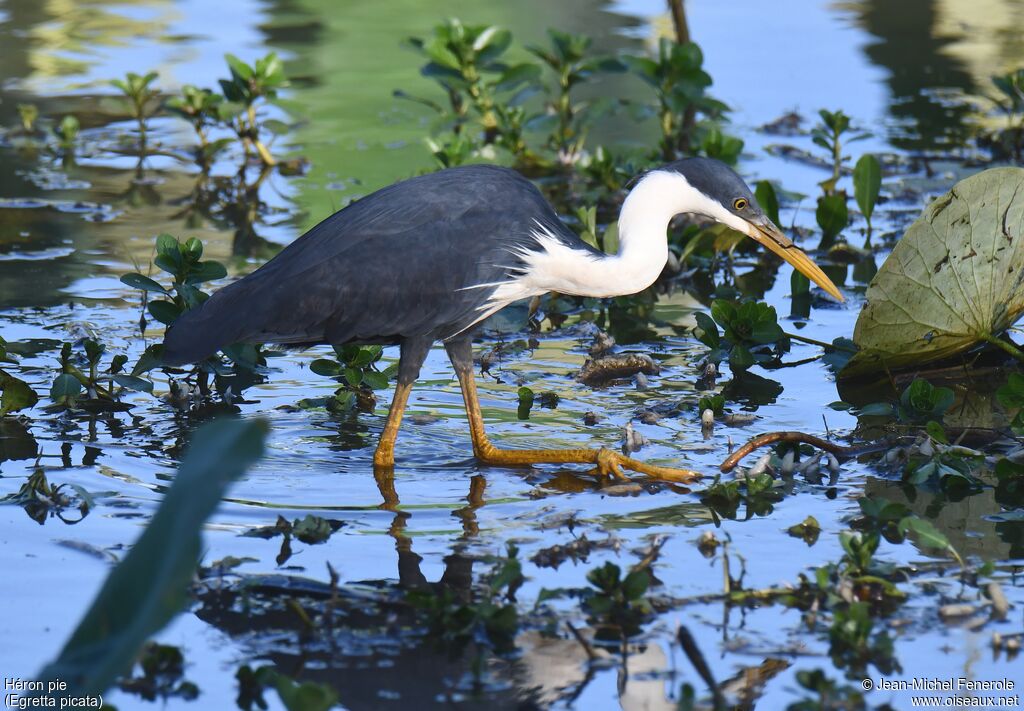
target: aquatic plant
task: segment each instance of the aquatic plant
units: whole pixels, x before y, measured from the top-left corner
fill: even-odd
[[[410,99],[430,107],[437,112],[446,126],[456,137],[445,141],[459,148],[454,154],[446,151],[445,156],[458,156],[459,162],[464,159],[464,155],[486,145],[501,144],[520,160],[528,162],[534,159],[522,136],[526,116],[517,100],[499,101],[499,95],[533,83],[540,76],[540,67],[533,63],[508,64],[502,59],[513,41],[509,30],[487,25],[465,25],[456,18],[436,26],[430,39],[410,38],[407,43],[426,57],[427,61],[420,73],[436,81],[447,95],[447,106],[398,91],[394,96]],[[443,165],[456,165],[460,163],[441,160]],[[478,131],[469,128],[472,123],[478,126]]]
[[[510,31],[493,26],[475,25],[466,26],[454,19],[435,27],[433,38],[427,43],[414,39],[410,42],[421,49],[431,61],[420,72],[435,79],[449,92],[450,106],[457,117],[465,117],[470,107],[475,110],[485,134],[485,143],[493,142],[498,127],[498,118],[494,113],[495,95],[518,87],[525,83],[535,81],[541,72],[535,64],[526,62],[510,65],[501,60],[513,41]]]
[[[1001,95],[993,100],[1006,117],[1006,128],[996,132],[989,139],[989,144],[994,150],[997,157],[1012,156],[1016,161],[1020,162],[1024,145],[1024,67],[1004,74],[991,77],[993,84]]]
[[[184,312],[196,307],[208,298],[209,294],[201,288],[204,283],[226,277],[227,271],[223,264],[214,260],[203,260],[203,246],[200,240],[191,238],[183,242],[170,235],[162,234],[157,237],[154,265],[172,277],[171,287],[165,287],[152,278],[136,272],[121,275],[121,283],[144,292],[143,300],[147,313],[156,320],[168,326]],[[239,394],[240,390],[258,380],[258,371],[265,363],[265,354],[258,344],[233,344],[220,351],[231,362],[230,367],[218,356],[212,356],[197,364],[189,376],[198,374],[197,385],[201,396],[207,395],[208,376],[213,375],[217,389],[229,401]],[[148,346],[131,371],[131,376],[139,376],[151,370],[162,367],[163,343]],[[149,301],[150,293],[165,297]],[[144,331],[146,325],[144,316],[139,324]]]
[[[831,111],[822,108],[819,112],[821,122],[814,127],[811,132],[812,141],[817,145],[826,150],[832,173],[831,177],[820,183],[826,197],[835,194],[838,182],[842,176],[849,156],[843,155],[844,144],[868,138],[868,133],[852,129],[850,117],[841,110]]]
[[[462,165],[469,161],[479,148],[477,141],[466,132],[446,134],[443,138],[428,137],[423,140],[437,162],[440,168],[449,168]]]
[[[864,154],[858,160],[853,171],[853,178],[855,199],[867,223],[868,240],[870,238],[872,227],[871,220],[881,187],[881,169],[877,158],[870,154]]]
[[[196,159],[198,163],[205,165],[210,163],[220,151],[230,143],[232,139],[224,138],[209,142],[208,129],[222,122],[222,108],[224,97],[208,89],[185,84],[181,90],[181,95],[167,100],[165,104],[168,110],[184,119],[191,124],[199,140],[199,144]]]
[[[114,356],[106,369],[100,372],[100,362],[106,350],[106,346],[89,337],[82,341],[82,351],[77,353],[71,343],[64,342],[59,355],[60,373],[51,384],[49,396],[57,408],[74,409],[81,407],[91,410],[115,410],[128,409],[119,401],[121,391],[126,390],[142,392],[151,392],[153,388],[152,382],[123,371],[128,357],[120,353]]]
[[[828,634],[830,643],[829,654],[836,668],[849,668],[848,676],[861,678],[866,672],[867,665],[872,664],[885,674],[900,670],[900,666],[894,655],[893,642],[886,629],[878,630],[868,603],[858,601],[834,611],[832,624]]]
[[[697,327],[694,335],[711,350],[707,358],[716,362],[726,358],[734,371],[743,372],[757,363],[765,363],[776,359],[785,348],[786,335],[778,324],[778,317],[774,308],[762,302],[747,301],[738,305],[726,300],[718,299],[712,303],[710,316],[702,312],[696,313]]]
[[[38,106],[28,103],[19,103],[16,107],[21,123],[21,127],[24,134],[29,135],[35,134],[36,130],[36,122],[39,115]]]
[[[224,55],[230,71],[230,78],[218,80],[225,99],[238,107],[236,114],[233,107],[221,104],[217,107],[220,118],[230,124],[241,141],[247,157],[253,148],[264,165],[271,166],[276,165],[276,160],[261,138],[261,126],[257,115],[259,103],[276,98],[278,90],[287,86],[283,64],[275,52],[271,52],[250,65],[231,54]]]
[[[827,676],[821,669],[797,671],[795,676],[798,684],[801,688],[811,692],[817,696],[809,698],[805,697],[787,706],[787,711],[820,711],[824,709],[866,709],[867,707],[861,686],[841,685]]]
[[[397,376],[398,362],[392,363],[380,370],[377,365],[383,355],[383,347],[378,345],[362,346],[352,344],[334,347],[335,358],[319,358],[310,363],[310,370],[317,374],[337,380],[341,385],[330,398],[306,399],[300,402],[301,407],[325,407],[332,412],[343,413],[351,411],[358,406],[371,407],[375,401],[371,391],[387,388],[390,380]]]
[[[586,138],[592,105],[586,102],[575,102],[572,96],[573,89],[591,78],[597,73],[623,71],[624,65],[614,58],[592,58],[587,56],[593,40],[588,36],[571,34],[548,28],[549,47],[528,46],[527,50],[542,60],[555,75],[556,83],[553,88],[545,87],[549,100],[546,113],[530,122],[532,128],[541,128],[543,124],[552,124],[547,142],[548,147],[557,153],[561,163],[573,163],[581,152]]]
[[[308,514],[304,518],[290,521],[279,515],[274,525],[255,528],[246,531],[242,536],[269,539],[281,536],[282,540],[279,552],[275,560],[278,566],[284,565],[292,556],[292,549],[291,542],[293,537],[301,542],[312,545],[326,542],[332,534],[342,527],[342,522]]]
[[[157,101],[160,93],[150,85],[158,78],[158,73],[151,71],[144,75],[128,72],[124,79],[112,79],[110,84],[120,90],[128,100],[130,115],[137,121],[139,133],[139,143],[141,150],[145,151],[147,131],[147,119],[155,113],[158,108]]]
[[[108,576],[104,584],[57,657],[37,674],[38,680],[61,680],[58,694],[68,700],[103,693],[130,668],[144,642],[161,629],[184,607],[201,548],[200,536],[203,525],[219,503],[227,486],[262,456],[266,427],[261,421],[223,419],[198,429],[172,483],[157,511],[137,541]]]
[[[123,274],[119,280],[126,285],[150,293],[159,294],[170,298],[148,302],[147,310],[154,319],[166,325],[173,323],[181,313],[196,307],[209,296],[198,287],[203,283],[223,278],[227,275],[226,267],[218,261],[202,260],[203,250],[202,241],[192,237],[183,243],[172,235],[162,234],[156,238],[156,253],[154,265],[172,277],[171,288],[166,288],[151,278],[138,273]]]
[[[58,139],[60,148],[67,156],[74,152],[80,129],[80,124],[78,119],[73,115],[68,114],[61,118],[61,122],[53,129]]]
[[[827,248],[832,246],[839,235],[849,223],[849,214],[847,204],[847,197],[845,192],[836,192],[823,195],[818,198],[815,216],[822,233],[820,248]]]
[[[276,690],[286,711],[326,711],[336,707],[338,700],[337,694],[330,686],[311,681],[298,682],[269,665],[253,669],[247,665],[242,665],[234,676],[238,682],[239,692],[236,701],[237,707],[243,711],[250,711],[254,707],[264,710],[269,707],[263,695],[264,689],[269,688]]]
[[[744,141],[738,137],[726,134],[716,125],[709,125],[701,137],[698,152],[707,157],[716,159],[729,164],[735,164],[738,160],[744,146]]]
[[[588,617],[588,621],[597,627],[595,635],[598,640],[616,642],[626,639],[639,633],[643,624],[652,616],[653,610],[645,595],[651,583],[651,578],[646,568],[640,567],[623,574],[618,565],[607,561],[606,564],[588,571],[586,578],[592,587],[584,590],[580,602]]]
[[[515,592],[523,582],[522,567],[518,557],[518,548],[510,542],[506,549],[506,556],[498,559],[491,571],[482,581],[470,600],[463,600],[449,587],[442,587],[438,590],[424,589],[409,590],[406,599],[422,616],[435,642],[460,655],[471,641],[477,645],[477,662],[473,669],[478,676],[483,673],[482,664],[488,652],[507,653],[513,651],[515,636],[519,626],[519,615],[515,602]]]
[[[28,383],[12,375],[0,367],[0,418],[17,411],[34,407],[38,400],[38,396]],[[7,341],[0,336],[0,363],[17,364],[17,359],[8,350]]]
[[[143,646],[137,664],[142,675],[137,676],[133,674],[118,681],[118,688],[130,694],[134,694],[147,701],[154,701],[158,698],[165,702],[172,698],[179,698],[185,701],[192,701],[199,697],[200,690],[196,684],[184,678],[185,668],[184,655],[179,647],[149,642]]]
[[[712,79],[703,68],[703,54],[696,43],[679,44],[667,38],[661,38],[655,57],[627,56],[622,59],[630,71],[654,89],[657,101],[656,113],[661,131],[661,157],[665,160],[672,160],[695,149],[697,144],[695,117],[700,114],[713,119],[720,117],[729,109],[726,105],[708,95],[706,89],[712,85]]]
[[[998,402],[1009,412],[1013,412],[1013,418],[1010,425],[1017,436],[1024,436],[1024,375],[1017,373],[1010,373],[1006,384],[1000,387],[997,393]]]
[[[52,484],[47,478],[43,467],[37,466],[15,493],[0,498],[0,502],[21,506],[28,516],[42,526],[51,515],[68,524],[76,524],[86,517],[94,506],[93,498],[81,485],[71,482]],[[67,516],[70,509],[77,510],[77,515]]]
[[[913,367],[955,355],[983,342],[1000,349],[1017,360],[1024,361],[1022,350],[1001,336],[1024,313],[1024,289],[1019,288],[1024,274],[1024,240],[1016,238],[1024,228],[1024,204],[1012,197],[1024,186],[1024,169],[999,168],[984,171],[961,181],[929,205],[899,241],[868,286],[866,304],[858,316],[852,340],[860,349],[841,373],[842,378],[856,377],[879,371]]]

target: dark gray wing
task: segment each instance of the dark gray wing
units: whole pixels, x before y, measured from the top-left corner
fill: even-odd
[[[514,253],[515,245],[532,246],[537,220],[577,248],[587,248],[560,220],[534,185],[513,171],[491,166],[469,166],[441,171],[399,182],[355,202],[315,226],[255,272],[221,289],[199,308],[182,315],[166,333],[164,361],[170,365],[196,361],[231,343],[395,342],[409,336],[446,337],[472,324],[492,290],[465,287],[503,281],[522,262]]]

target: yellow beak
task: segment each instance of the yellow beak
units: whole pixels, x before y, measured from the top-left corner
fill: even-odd
[[[762,223],[748,222],[747,235],[780,257],[840,302],[844,301],[842,294],[832,281],[828,277],[816,264],[772,223],[769,219],[765,218]]]

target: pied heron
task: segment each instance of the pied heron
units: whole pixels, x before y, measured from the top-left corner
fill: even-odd
[[[398,182],[354,202],[319,223],[254,272],[214,293],[205,303],[177,318],[165,336],[164,363],[172,366],[198,361],[233,343],[277,343],[293,347],[320,344],[399,344],[400,356],[397,383],[390,411],[374,456],[375,466],[393,467],[395,441],[410,392],[432,343],[442,341],[461,384],[475,457],[487,464],[589,463],[604,475],[622,476],[620,467],[671,480],[693,479],[694,473],[646,464],[607,449],[500,450],[487,439],[474,380],[471,338],[475,325],[514,301],[553,292],[588,297],[609,297],[636,293],[650,286],[661,273],[668,257],[667,228],[674,215],[691,213],[725,224],[764,245],[840,301],[843,297],[826,275],[769,220],[742,179],[722,162],[689,157],[643,174],[624,200],[619,217],[619,252],[611,256],[590,247],[565,225],[532,182],[509,169],[481,164],[452,168]]]

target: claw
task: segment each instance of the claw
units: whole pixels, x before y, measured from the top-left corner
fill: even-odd
[[[620,455],[616,455],[618,464],[628,469],[645,475],[655,480],[684,484],[690,484],[701,477],[700,473],[692,470],[664,467],[645,463]]]
[[[598,475],[605,478],[621,480],[629,480],[622,471],[619,464],[621,460],[628,459],[606,448],[602,448],[598,450],[596,461]]]

